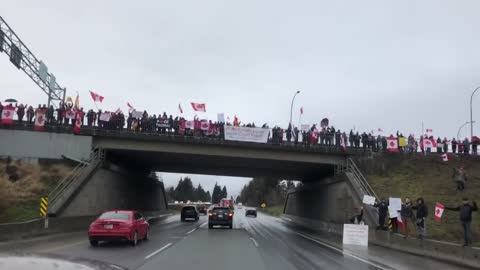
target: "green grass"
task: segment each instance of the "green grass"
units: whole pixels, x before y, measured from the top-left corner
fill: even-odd
[[[23,202],[15,205],[6,209],[2,216],[3,216],[3,219],[8,221],[9,222],[18,222],[27,221],[40,218],[39,207],[39,202],[35,201],[30,201],[28,202]]]
[[[386,198],[391,197],[398,197],[403,198],[408,197],[414,201],[419,197],[423,197],[428,206],[429,212],[426,225],[427,237],[438,240],[449,241],[459,243],[463,243],[463,231],[460,224],[459,217],[459,212],[449,211],[446,210],[440,222],[435,221],[434,216],[434,212],[436,201],[448,206],[455,206],[461,203],[462,198],[476,199],[478,205],[480,202],[480,166],[478,160],[465,160],[455,159],[448,162],[441,162],[437,155],[430,157],[410,157],[396,160],[395,162],[380,160],[373,161],[373,162],[382,163],[382,169],[370,170],[366,176],[370,184],[376,192],[378,196]],[[464,164],[469,177],[466,186],[466,191],[460,192],[455,190],[456,185],[452,177],[452,168],[460,165]],[[472,230],[474,245],[480,245],[480,212],[473,212]]]
[[[279,205],[277,206],[269,206],[265,208],[258,208],[258,211],[260,211],[263,213],[273,216],[278,217],[283,214],[284,205]]]

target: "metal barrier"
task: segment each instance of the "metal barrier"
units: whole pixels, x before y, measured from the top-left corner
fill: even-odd
[[[378,200],[379,198],[376,194],[373,189],[369,184],[368,182],[355,163],[351,158],[347,158],[347,165],[346,172],[350,172],[353,177],[353,179],[351,179],[356,181],[358,186],[361,190],[361,192],[365,195],[373,196],[374,197]]]
[[[90,158],[87,161],[79,163],[71,172],[71,173],[61,180],[58,184],[48,195],[49,203],[52,207],[56,203],[65,190],[67,190],[80,176],[85,169],[89,166],[93,164],[101,161],[104,157],[104,151],[101,149],[94,149],[91,154]]]

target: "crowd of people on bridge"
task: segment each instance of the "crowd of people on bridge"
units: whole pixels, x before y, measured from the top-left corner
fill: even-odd
[[[73,103],[61,103],[56,110],[53,106],[39,105],[35,107],[21,104],[17,105],[11,103],[4,105],[0,104],[0,116],[4,117],[2,111],[7,109],[16,113],[15,121],[20,124],[34,124],[36,116],[40,114],[45,118],[45,127],[54,126],[72,126],[79,118],[82,128],[127,131],[138,133],[163,134],[182,136],[205,137],[220,139],[224,138],[224,125],[231,125],[256,128],[255,123],[241,124],[236,117],[234,122],[220,122],[196,118],[190,121],[180,116],[167,115],[165,111],[163,114],[150,114],[146,111],[141,112],[132,110],[126,115],[120,110],[112,112],[91,109],[85,112],[83,108],[76,108]],[[322,120],[321,126],[313,125],[308,129],[301,130],[297,127],[290,125],[285,129],[275,125],[271,130],[266,123],[260,127],[270,129],[268,142],[274,144],[290,144],[307,146],[316,145],[339,148],[344,150],[348,147],[372,152],[388,151],[388,145],[392,138],[396,139],[399,152],[422,152],[427,153],[431,152],[444,153],[450,152],[477,155],[480,142],[478,137],[459,139],[435,138],[431,135],[426,135],[416,138],[412,135],[406,137],[398,131],[396,136],[391,136],[374,135],[373,132],[343,131],[332,126],[324,125]]]

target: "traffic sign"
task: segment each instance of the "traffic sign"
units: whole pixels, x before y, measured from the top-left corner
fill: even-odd
[[[48,198],[46,197],[42,197],[40,201],[40,216],[45,217],[47,217],[48,205]]]
[[[266,203],[262,203],[261,206],[261,208],[266,208]]]

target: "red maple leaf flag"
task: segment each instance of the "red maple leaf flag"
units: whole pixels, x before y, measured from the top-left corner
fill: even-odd
[[[205,103],[197,103],[191,102],[191,105],[194,111],[206,112],[206,107]]]
[[[35,121],[34,130],[38,131],[42,131],[44,130],[45,120],[45,110],[37,110],[36,113],[35,117]]]
[[[449,159],[448,155],[445,153],[441,155],[441,157],[442,161],[447,162]]]
[[[15,113],[15,109],[14,107],[6,106],[3,109],[1,117],[1,123],[4,124],[13,124],[14,115]]]
[[[398,142],[396,137],[391,136],[387,138],[387,151],[390,152],[398,152]]]
[[[92,98],[94,102],[98,102],[102,103],[104,98],[104,97],[94,92],[90,91],[89,91]]]
[[[201,123],[200,129],[206,131],[208,131],[210,126],[209,122],[206,120],[202,120]]]
[[[83,116],[83,112],[79,111],[77,111],[75,117],[75,124],[73,130],[73,131],[75,135],[79,135],[80,134],[81,124],[81,120]]]
[[[435,208],[435,219],[436,221],[440,221],[443,214],[445,208],[442,204],[437,202]]]

